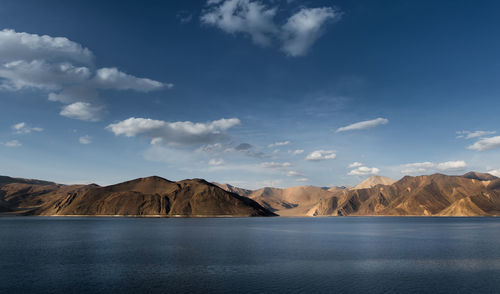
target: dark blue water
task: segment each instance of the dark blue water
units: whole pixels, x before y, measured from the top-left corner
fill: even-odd
[[[252,218],[230,219],[174,219],[10,217],[0,219],[0,293],[229,293],[500,293],[500,218]]]

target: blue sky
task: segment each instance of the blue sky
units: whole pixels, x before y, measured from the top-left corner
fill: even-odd
[[[88,183],[109,184],[137,177],[157,175],[173,180],[198,177],[244,187],[314,185],[353,185],[371,175],[384,175],[397,179],[403,176],[435,173],[460,174],[470,170],[487,171],[500,175],[500,37],[499,3],[494,1],[279,1],[226,0],[222,1],[119,1],[7,1],[0,3],[0,174],[51,180],[63,183]]]

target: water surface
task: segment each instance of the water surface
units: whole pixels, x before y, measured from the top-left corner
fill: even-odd
[[[300,218],[155,218],[151,219],[129,218],[79,218],[7,217],[0,219],[0,293],[217,293],[438,293],[500,293],[500,218],[398,218],[376,217]]]

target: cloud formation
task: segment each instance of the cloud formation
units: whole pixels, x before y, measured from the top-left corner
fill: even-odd
[[[281,168],[290,167],[291,165],[291,163],[287,162],[279,163],[281,162],[264,162],[259,165],[266,168]]]
[[[80,143],[85,145],[93,143],[92,142],[92,138],[88,135],[86,135],[79,138],[79,143]]]
[[[43,131],[43,128],[37,127],[32,127],[28,125],[24,122],[20,122],[12,126],[12,128],[16,134],[27,134],[33,132],[39,132]]]
[[[379,173],[380,171],[379,169],[374,167],[369,167],[361,166],[352,170],[347,174],[350,175],[375,175]]]
[[[99,121],[102,117],[105,111],[105,107],[101,105],[94,105],[90,103],[86,102],[76,102],[71,104],[70,104],[63,107],[60,113],[60,115],[70,118],[75,119],[86,121],[94,122]]]
[[[467,163],[461,159],[457,161],[450,161],[438,163],[428,162],[422,162],[405,164],[401,167],[405,168],[400,173],[407,174],[423,173],[431,171],[453,171],[462,170],[467,167]]]
[[[340,19],[340,13],[329,7],[325,7],[321,8],[314,8],[310,9],[304,8],[289,18],[282,28],[282,51],[293,57],[306,55],[309,50],[321,35],[323,32],[324,24],[329,20],[336,20]]]
[[[209,165],[218,166],[223,165],[225,161],[223,160],[225,159],[210,159],[208,163]]]
[[[275,20],[279,7],[270,7],[260,1],[242,0],[231,0],[217,1],[207,0],[207,7],[203,12],[201,16],[201,22],[206,25],[216,27],[229,34],[242,34],[250,36],[253,42],[260,46],[268,46],[275,42],[280,42],[282,51],[290,56],[304,56],[321,35],[327,21],[334,21],[340,19],[341,13],[331,7],[313,8],[302,8],[296,13],[288,17],[282,25],[278,24]]]
[[[495,136],[493,137],[481,138],[473,144],[467,147],[467,148],[471,150],[482,151],[493,149],[500,148],[500,136]]]
[[[47,92],[49,100],[60,102],[66,105],[74,103],[87,103],[64,107],[60,114],[72,118],[93,121],[99,120],[99,116],[88,117],[93,114],[101,115],[102,111],[98,112],[96,108],[105,108],[98,100],[98,93],[100,89],[123,90],[133,90],[143,92],[147,92],[164,88],[171,88],[173,84],[168,84],[145,78],[139,78],[125,73],[114,67],[109,67],[97,69],[94,63],[94,55],[90,50],[75,42],[63,37],[55,37],[26,33],[5,29],[0,31],[0,90],[17,91],[28,88],[41,90]],[[88,109],[87,115],[73,115],[70,110],[83,105]]]
[[[334,150],[316,150],[307,155],[305,159],[309,161],[320,161],[334,159],[336,158],[336,155]]]
[[[493,169],[488,171],[488,173],[497,177],[500,177],[500,168],[498,169]]]
[[[471,139],[474,138],[482,137],[495,134],[497,132],[495,131],[483,131],[477,130],[479,131],[458,131],[456,132],[457,136],[457,138]]]
[[[121,135],[128,137],[134,137],[137,135],[142,134],[152,139],[151,143],[156,144],[163,142],[173,145],[207,144],[220,139],[224,137],[223,131],[240,124],[240,120],[236,118],[224,119],[217,120],[205,123],[194,123],[190,121],[169,122],[158,120],[131,117],[131,118],[109,125],[106,128],[114,133],[116,136]]]
[[[371,120],[363,121],[351,124],[337,129],[336,132],[342,132],[346,131],[359,130],[373,128],[378,126],[388,124],[389,120],[385,118],[377,118],[373,120]]]
[[[289,145],[291,142],[287,140],[288,141],[276,142],[268,145],[269,149],[270,148],[276,147]]]
[[[22,146],[22,144],[17,140],[13,140],[9,141],[3,144],[6,147],[14,148]]]
[[[290,150],[287,152],[295,156],[296,155],[298,155],[304,153],[304,150],[302,149],[298,149],[294,150]]]
[[[358,167],[363,166],[363,164],[359,162],[353,162],[355,163],[350,163],[352,164],[348,165],[348,168],[354,168]]]
[[[289,171],[285,174],[289,177],[298,177],[305,178],[306,176],[302,173],[298,171],[292,170],[293,171]]]

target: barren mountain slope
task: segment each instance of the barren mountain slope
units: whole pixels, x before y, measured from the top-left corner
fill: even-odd
[[[270,216],[274,214],[262,207],[253,200],[225,191],[218,187],[203,180],[196,179],[174,182],[158,177],[147,177],[105,187],[92,189],[81,193],[70,193],[63,199],[41,209],[35,213],[43,215],[117,215],[140,216]]]
[[[314,215],[433,215],[483,215],[482,210],[488,214],[497,214],[496,211],[500,210],[499,199],[500,194],[493,188],[495,182],[485,184],[485,182],[460,176],[448,176],[440,174],[414,177],[407,176],[392,185],[378,186],[372,188],[344,191],[343,195],[337,196],[336,202],[329,199],[323,199],[309,214]],[[469,196],[471,200],[461,200]]]

